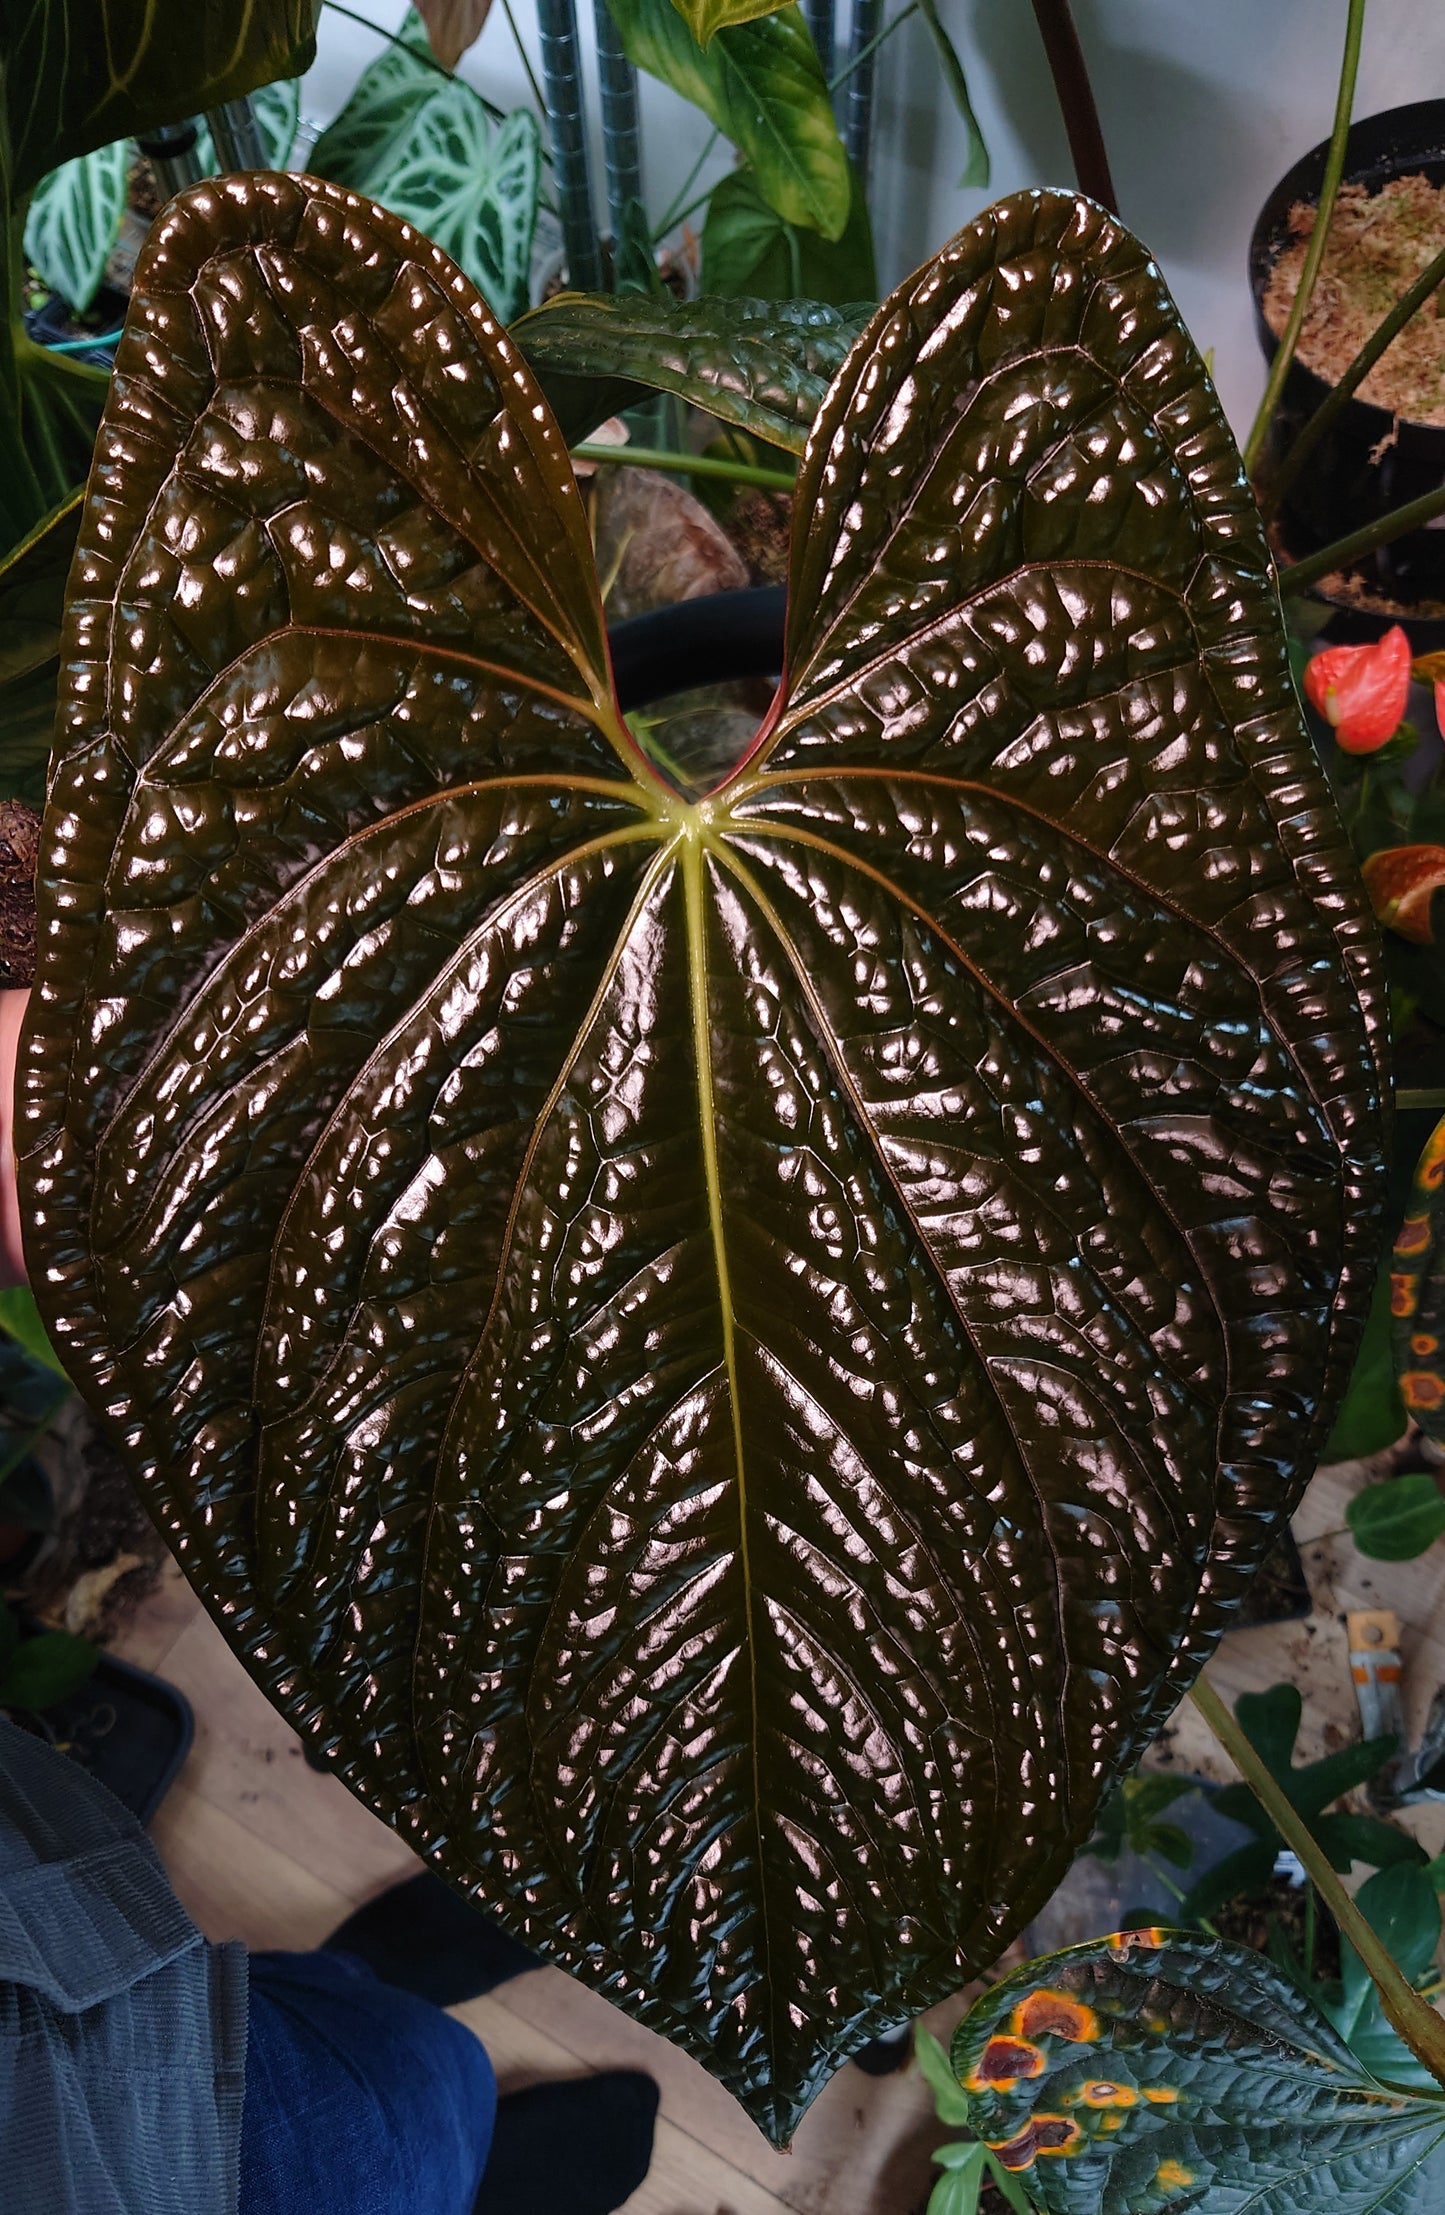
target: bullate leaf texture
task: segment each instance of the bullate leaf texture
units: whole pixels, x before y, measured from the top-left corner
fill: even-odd
[[[515,1931],[701,2058],[779,2141],[841,2058],[990,1963],[1055,1885],[1111,1784],[1199,1666],[1302,1486],[1352,1364],[1381,1208],[1380,992],[1373,921],[1294,702],[1267,550],[1207,375],[1145,250],[1100,209],[1067,193],[1019,194],[975,221],[877,311],[824,398],[800,471],[783,684],[748,753],[713,791],[684,795],[642,757],[616,705],[588,528],[563,441],[520,351],[448,259],[408,226],[337,187],[275,174],[201,185],[165,210],[144,252],[80,529],[38,893],[42,966],[24,1050],[22,1170],[36,1298],[65,1361],[112,1424],[190,1577],[261,1684],[357,1791]]]
[[[1308,1996],[1277,1967],[1245,1948],[1181,1932],[1124,1933],[1026,1964],[977,2003],[955,2034],[951,2057],[972,2124],[1044,2215],[1434,2215],[1445,2200],[1445,2101],[1435,2088],[1423,2096],[1377,2082]]]

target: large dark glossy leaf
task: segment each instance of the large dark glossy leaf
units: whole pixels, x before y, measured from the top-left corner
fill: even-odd
[[[969,2120],[1047,2215],[1358,2215],[1436,2215],[1445,2201],[1445,2099],[1388,2090],[1375,2081],[1314,2004],[1271,1964],[1242,1947],[1161,1931],[1103,1940],[1023,1965],[978,2002],[956,2032],[950,2060],[970,2103]]]
[[[1428,1436],[1445,1440],[1445,1123],[1443,1119],[1426,1143],[1416,1168],[1409,1204],[1394,1249],[1390,1281],[1395,1371],[1404,1408]]]
[[[841,310],[806,299],[784,303],[708,298],[685,302],[633,294],[607,297],[564,293],[518,320],[511,329],[570,442],[655,389],[673,392],[719,418],[801,455],[824,395],[872,311],[870,307]]]
[[[1197,1666],[1298,1491],[1354,1355],[1381,1194],[1372,921],[1295,708],[1267,558],[1227,429],[1153,264],[1088,202],[1026,193],[982,217],[880,310],[829,390],[800,472],[784,688],[748,761],[696,802],[648,768],[614,707],[585,520],[561,438],[518,351],[445,258],[408,228],[334,189],[279,176],[200,188],[167,212],[147,247],[98,452],[68,618],[66,692],[39,879],[43,964],[25,1049],[23,1174],[36,1295],[65,1363],[109,1413],[188,1569],[261,1681],[364,1795],[533,1941],[699,2055],[779,2138],[840,2056],[987,1963],[1055,1884],[1112,1780]]]
[[[321,0],[227,0],[227,5],[157,6],[155,0],[6,0],[0,18],[0,135],[9,134],[9,192],[19,196],[67,159],[128,135],[190,116],[276,79],[302,74],[315,56],[315,24]]]

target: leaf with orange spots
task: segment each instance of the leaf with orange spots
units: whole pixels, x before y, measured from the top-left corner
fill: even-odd
[[[972,2129],[1045,2215],[1241,2215],[1423,2215],[1445,2209],[1445,2097],[1407,2093],[1378,2084],[1317,2007],[1269,1962],[1243,1948],[1183,1933],[1149,1931],[1104,1938],[1028,1964],[990,1989],[958,2027],[950,2057]],[[1030,2077],[989,2084],[983,2064],[991,2050],[1016,2043],[1023,2023],[1044,2064]],[[1093,2028],[1087,2042],[1075,2035],[1082,2020]]]
[[[1393,1352],[1400,1394],[1407,1412],[1427,1435],[1445,1441],[1445,1122],[1443,1118],[1427,1141],[1416,1168],[1413,1189],[1392,1259]]]

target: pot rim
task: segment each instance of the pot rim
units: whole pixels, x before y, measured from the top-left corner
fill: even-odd
[[[1422,170],[1438,185],[1445,184],[1445,98],[1400,105],[1356,121],[1347,138],[1344,181],[1379,186],[1393,177]],[[1329,144],[1326,139],[1299,158],[1274,186],[1256,219],[1249,246],[1249,272],[1258,335],[1267,361],[1272,361],[1280,343],[1263,316],[1263,300],[1272,268],[1288,234],[1288,210],[1297,201],[1319,199]],[[1347,402],[1339,421],[1356,437],[1372,444],[1391,434],[1398,421],[1400,450],[1423,462],[1445,463],[1445,426],[1423,424],[1356,397]],[[1313,411],[1334,386],[1296,358],[1289,371]]]

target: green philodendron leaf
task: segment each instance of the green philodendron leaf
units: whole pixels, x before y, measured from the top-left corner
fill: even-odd
[[[1445,1533],[1445,1502],[1434,1474],[1420,1470],[1367,1485],[1348,1504],[1345,1516],[1356,1545],[1362,1553],[1376,1560],[1397,1561],[1415,1559]]]
[[[845,228],[836,242],[785,221],[763,195],[754,173],[744,166],[721,178],[710,196],[702,236],[702,287],[704,294],[749,299],[822,301],[847,309],[876,300],[877,286],[871,225],[866,196],[853,173],[852,199]]]
[[[121,140],[68,161],[42,180],[31,199],[24,229],[24,251],[42,278],[78,313],[89,307],[100,285],[107,260],[115,243],[126,204],[131,141]]]
[[[969,2110],[967,2097],[955,2079],[945,2050],[939,2041],[920,2024],[914,2030],[914,2052],[920,2071],[934,2096],[936,2110],[940,2121],[955,2127],[967,2122]]]
[[[78,533],[83,495],[77,492],[56,509],[0,563],[0,799],[20,799],[41,808],[53,734],[65,587]]]
[[[835,121],[822,66],[800,9],[794,4],[719,31],[704,50],[671,0],[608,0],[628,60],[676,90],[708,116],[750,162],[765,200],[786,221],[835,241],[843,235],[853,200],[853,179]]]
[[[440,76],[430,58],[425,28],[414,10],[409,10],[398,41],[364,72],[344,109],[311,150],[311,172],[374,199],[424,232],[458,263],[503,320],[525,309],[541,180],[541,142],[536,120],[525,110],[514,111],[494,134],[481,98],[463,80]]]
[[[1399,1387],[1392,1348],[1391,1293],[1391,1259],[1387,1253],[1378,1274],[1360,1350],[1345,1399],[1325,1449],[1325,1461],[1366,1458],[1396,1442],[1408,1427],[1409,1418]]]
[[[27,1285],[0,1288],[0,1330],[36,1364],[53,1378],[60,1378],[68,1388],[68,1378],[40,1318],[33,1295]]]
[[[35,1295],[59,1353],[109,1419],[186,1568],[258,1678],[357,1790],[520,1933],[703,2059],[779,2140],[837,2061],[990,1962],[1061,1877],[1109,1786],[1191,1679],[1300,1490],[1352,1361],[1382,1201],[1378,983],[1369,910],[1295,708],[1259,519],[1204,369],[1144,248],[1075,195],[1021,193],[966,228],[863,331],[825,396],[798,477],[784,684],[748,755],[706,794],[669,784],[635,748],[614,695],[588,524],[562,437],[521,355],[452,264],[416,232],[316,181],[272,176],[180,199],[144,250],[92,482],[67,618],[63,712],[38,878],[41,969],[23,1048],[22,1176]]]
[[[749,22],[777,12],[788,0],[671,0],[698,43],[705,48],[718,31],[731,25]]]
[[[0,132],[10,138],[9,191],[18,196],[66,160],[160,124],[177,122],[285,76],[301,76],[314,58],[318,0],[228,0],[228,5],[157,6],[154,0],[8,0],[0,14]]]
[[[1428,1140],[1416,1168],[1410,1201],[1391,1257],[1390,1298],[1393,1361],[1400,1399],[1407,1413],[1429,1437],[1445,1441],[1445,1122],[1443,1118]]]
[[[1445,2098],[1389,2091],[1372,2078],[1317,2007],[1280,1970],[1245,1948],[1177,1933],[1155,1932],[1101,1940],[1032,1962],[990,1989],[959,2026],[950,2055],[954,2071],[970,2094],[972,2124],[1046,2215],[1291,2215],[1436,2215],[1445,2200]]]
[[[719,419],[800,455],[830,383],[872,311],[861,307],[846,313],[813,301],[773,303],[702,298],[688,302],[635,295],[604,297],[563,293],[521,319],[511,327],[570,444],[653,389],[673,392]]]

